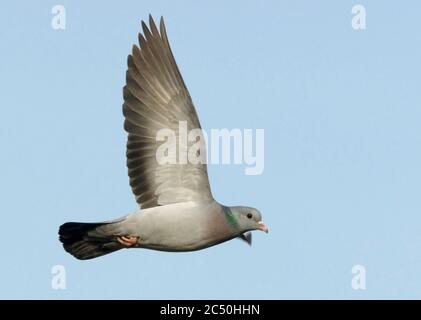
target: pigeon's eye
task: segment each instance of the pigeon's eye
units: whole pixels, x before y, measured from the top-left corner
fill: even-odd
[[[248,219],[251,219],[253,217],[252,213],[248,213],[247,216]]]

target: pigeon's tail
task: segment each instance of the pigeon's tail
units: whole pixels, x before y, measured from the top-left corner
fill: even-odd
[[[105,235],[101,232],[97,232],[98,228],[110,223],[85,223],[69,222],[60,226],[59,233],[59,238],[63,245],[64,249],[78,259],[83,260],[95,258],[115,251],[123,248],[121,244],[113,239],[109,236]]]

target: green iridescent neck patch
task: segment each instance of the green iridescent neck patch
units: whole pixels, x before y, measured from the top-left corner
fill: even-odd
[[[236,228],[238,225],[238,223],[234,215],[230,209],[229,207],[223,206],[223,210],[225,215],[225,217],[227,221],[231,227]]]

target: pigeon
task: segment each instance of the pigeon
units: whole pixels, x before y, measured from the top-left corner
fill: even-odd
[[[176,129],[180,122],[184,122],[189,130],[201,129],[198,117],[190,95],[175,61],[168,39],[163,17],[160,20],[159,29],[149,14],[149,27],[141,20],[143,35],[139,33],[139,46],[133,45],[132,52],[128,57],[128,68],[126,74],[126,84],[123,89],[123,113],[125,117],[124,127],[128,134],[126,155],[130,185],[139,206],[138,210],[116,220],[94,223],[67,222],[59,227],[59,238],[65,250],[76,258],[82,260],[96,258],[124,248],[140,248],[171,252],[182,252],[200,250],[236,238],[241,239],[251,245],[251,230],[258,230],[268,233],[268,228],[262,221],[261,213],[257,209],[244,206],[225,206],[214,200],[210,188],[206,163],[200,162],[175,163],[158,161],[169,154],[157,155],[162,142],[157,137],[159,130],[172,129],[178,134]]]

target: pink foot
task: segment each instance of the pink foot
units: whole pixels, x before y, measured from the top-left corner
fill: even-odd
[[[117,236],[117,241],[121,244],[127,247],[131,247],[136,246],[138,245],[139,237],[137,236],[119,236],[118,238]]]

